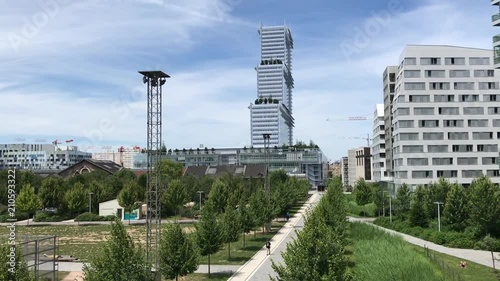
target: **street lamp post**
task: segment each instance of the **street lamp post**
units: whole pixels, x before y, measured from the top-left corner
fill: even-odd
[[[390,210],[390,223],[392,223],[392,194],[389,198]]]
[[[200,211],[202,207],[202,194],[205,192],[201,191],[197,191],[198,195],[199,193],[199,197]]]
[[[385,219],[385,200],[386,196],[385,198],[385,193],[387,193],[387,191],[382,191],[383,197],[383,216]]]
[[[436,201],[438,202],[434,202],[432,203],[437,204],[438,208],[438,231],[440,232],[441,227],[440,218],[440,205],[441,205],[445,204],[442,202]]]
[[[91,192],[88,193],[89,197],[89,213],[91,213],[91,202],[92,204],[91,200],[93,193]]]

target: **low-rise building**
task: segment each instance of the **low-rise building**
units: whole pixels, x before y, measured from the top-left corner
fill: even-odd
[[[64,146],[60,147],[55,144],[0,144],[0,169],[13,169],[11,168],[30,170],[62,170],[75,164],[85,159],[91,159],[92,154],[87,152],[79,151],[77,146]]]

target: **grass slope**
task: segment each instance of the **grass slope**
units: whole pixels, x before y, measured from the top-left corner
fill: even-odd
[[[431,263],[429,259],[417,252],[401,238],[393,236],[366,224],[358,223],[353,223],[351,226],[351,235],[353,242],[352,252],[354,265],[353,272],[355,276],[355,280],[364,281],[399,281],[403,280],[408,281],[445,281],[444,276],[437,267]]]

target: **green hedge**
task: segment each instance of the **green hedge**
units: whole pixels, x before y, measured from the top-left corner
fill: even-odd
[[[100,216],[96,214],[87,212],[80,215],[76,218],[75,217],[75,221],[113,221],[115,217],[116,216],[111,215],[107,216]]]
[[[17,211],[14,218],[20,221],[28,219],[28,214],[23,213],[19,213]],[[8,215],[9,214],[3,214],[5,215],[0,215],[0,222],[7,222],[7,220],[13,218]]]
[[[59,222],[65,220],[65,218],[56,213],[52,212],[41,212],[34,217],[34,221],[37,222]]]
[[[473,231],[466,232],[444,231],[439,232],[438,229],[417,227],[412,227],[408,222],[395,219],[393,220],[392,225],[388,218],[381,217],[376,219],[373,223],[380,226],[413,236],[441,245],[453,248],[474,249],[474,248],[479,249],[481,245],[476,245],[478,241],[475,237]]]

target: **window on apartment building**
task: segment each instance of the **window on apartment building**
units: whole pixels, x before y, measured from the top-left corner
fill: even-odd
[[[445,64],[448,65],[465,65],[465,58],[463,57],[447,57],[449,58],[445,58]]]
[[[419,134],[417,133],[400,133],[399,136],[399,140],[404,141],[415,141],[419,139]]]
[[[410,115],[410,108],[398,108],[396,111],[396,116],[403,116]]]
[[[475,89],[474,84],[474,82],[455,82],[454,85],[454,90],[473,90]]]
[[[496,144],[484,144],[482,145],[477,145],[477,151],[480,152],[498,152],[498,145]]]
[[[496,164],[496,158],[494,157],[482,157],[482,165],[492,165]]]
[[[500,107],[488,107],[488,114],[492,115],[499,114],[500,114]]]
[[[449,74],[450,78],[466,78],[470,77],[470,71],[468,70],[450,70]]]
[[[474,77],[494,77],[494,70],[474,70]]]
[[[434,90],[450,90],[450,83],[444,82],[432,82],[430,83],[429,84],[429,89]]]
[[[441,107],[439,108],[438,109],[438,114],[441,115],[459,115],[459,108],[457,107]]]
[[[397,124],[399,127],[400,128],[413,128],[414,126],[414,121],[412,120],[401,120],[397,122]]]
[[[497,82],[480,82],[478,83],[479,87],[479,90],[498,90],[499,88],[499,83]]]
[[[423,135],[423,140],[444,140],[444,133],[442,132],[424,132]]]
[[[490,58],[488,57],[473,57],[469,58],[469,64],[472,65],[489,65],[490,63]]]
[[[478,158],[476,157],[458,157],[457,160],[457,165],[477,165],[478,163]]]
[[[416,58],[414,58],[408,57],[410,58],[405,58],[404,61],[404,65],[416,65],[417,63],[417,62]]]
[[[441,63],[441,59],[439,58],[421,58],[420,60],[420,64],[423,65],[440,65]]]
[[[389,84],[389,92],[391,93],[395,93],[395,84],[391,84],[390,86]],[[391,102],[393,99],[393,94],[391,97]]]
[[[472,152],[473,150],[473,145],[452,145],[452,152]]]
[[[493,139],[493,132],[473,132],[473,140],[489,140]]]
[[[433,158],[432,161],[432,165],[453,165],[453,158]]]
[[[403,145],[402,152],[405,153],[422,153],[423,151],[423,145]]]
[[[404,73],[404,77],[407,78],[420,78],[421,76],[421,71],[419,70],[405,70]]]
[[[417,115],[434,115],[434,108],[432,107],[426,107],[424,108],[414,108],[414,114]]]
[[[484,95],[483,98],[484,96],[484,101],[486,102],[490,101],[488,102],[493,102],[500,101],[500,95]]]
[[[428,95],[410,95],[409,98],[409,102],[419,103],[430,102],[430,96]]]
[[[454,102],[454,95],[434,95],[434,102]]]
[[[483,115],[484,113],[484,108],[482,107],[464,107],[463,110],[463,114],[466,115]]]
[[[448,140],[468,140],[469,138],[469,133],[467,132],[449,132],[448,135]]]
[[[429,163],[428,158],[408,158],[407,161],[407,165],[410,166],[427,166]]]
[[[454,178],[458,177],[458,171],[456,170],[438,170],[437,173],[437,177],[442,178],[440,177],[447,178]]]
[[[433,172],[431,171],[413,171],[412,174],[412,178],[415,179],[432,178],[433,176]]]
[[[406,171],[400,171],[395,173],[399,173],[399,174],[398,178],[403,179],[407,179],[408,177],[408,172]]]
[[[492,126],[495,127],[500,127],[500,119],[493,119],[492,122]]]
[[[479,101],[479,95],[460,95],[460,101],[463,102],[475,102]]]
[[[482,172],[482,170],[463,170],[462,173],[462,178],[477,178],[481,176]]]
[[[425,77],[428,78],[444,78],[445,76],[445,71],[443,70],[425,70]]]
[[[468,120],[468,127],[488,127],[488,120],[486,119],[481,119],[477,120]]]
[[[405,90],[425,90],[425,83],[423,82],[419,82],[411,83],[413,82],[408,82],[404,84],[405,88]]]
[[[490,177],[500,177],[500,171],[498,170],[487,170],[487,176]]]
[[[422,128],[435,128],[439,127],[439,120],[419,120],[419,127]]]

